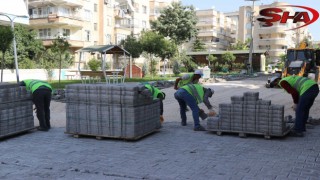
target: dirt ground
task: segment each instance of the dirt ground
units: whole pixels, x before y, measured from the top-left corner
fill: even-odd
[[[271,100],[271,104],[276,104],[285,105],[285,115],[292,115],[294,118],[294,112],[291,108],[293,101],[291,95],[287,93],[282,89],[276,88],[265,88],[265,84],[267,81],[267,76],[260,76],[262,77],[251,78],[235,81],[231,81],[211,83],[205,83],[204,86],[212,88],[215,90],[215,94],[213,96],[209,101],[214,105],[216,110],[218,111],[218,107],[220,103],[231,103],[231,96],[237,95],[240,96],[245,92],[259,92],[259,98],[266,100]],[[164,114],[165,122],[180,122],[179,106],[173,95],[175,91],[173,88],[167,88],[162,90],[166,93],[166,98],[164,101]],[[53,127],[65,127],[66,123],[65,103],[58,102],[52,101],[51,108],[51,119]],[[310,117],[318,119],[320,116],[320,97],[318,96],[315,101],[313,106],[310,111]],[[187,115],[190,123],[192,118],[191,112],[188,112]],[[207,111],[207,110],[204,104],[199,104],[200,107]],[[39,123],[35,117],[35,124]]]

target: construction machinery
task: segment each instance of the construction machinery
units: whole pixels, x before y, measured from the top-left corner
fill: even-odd
[[[275,72],[273,77],[268,78],[268,81],[266,85],[267,88],[278,87],[277,82],[282,78],[289,76],[295,75],[297,76],[308,77],[315,80],[316,82],[320,82],[319,71],[320,73],[320,50],[316,50],[312,48],[308,48],[306,43],[302,42],[299,47],[300,48],[291,48],[287,49],[286,58],[286,60],[284,66],[283,71],[277,71]]]

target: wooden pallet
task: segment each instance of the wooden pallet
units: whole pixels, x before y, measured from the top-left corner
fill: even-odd
[[[4,135],[0,135],[0,140],[3,139],[11,137],[18,135],[20,135],[28,132],[32,130],[34,130],[38,127],[31,127],[33,128],[29,128],[25,129],[15,132]]]
[[[249,135],[253,135],[264,136],[265,139],[271,139],[271,137],[283,137],[287,135],[293,128],[294,127],[292,123],[292,125],[286,131],[281,134],[271,134],[256,132],[252,132],[236,131],[229,130],[213,129],[207,129],[207,131],[214,132],[219,136],[221,136],[223,134],[228,134],[226,133],[233,134],[238,134],[238,136],[244,138],[248,136]]]
[[[69,134],[73,136],[72,137],[76,138],[87,137],[94,137],[99,140],[106,139],[117,139],[122,140],[135,141],[152,134],[159,131],[159,129],[154,129],[156,130],[153,130],[149,132],[139,136],[133,137],[114,136],[109,136],[99,135],[89,134],[75,133],[65,132],[65,134]]]

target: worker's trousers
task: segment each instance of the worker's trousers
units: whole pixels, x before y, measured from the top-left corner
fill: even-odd
[[[36,90],[33,93],[33,103],[35,104],[36,108],[36,112],[40,127],[47,129],[51,128],[50,121],[50,109],[51,93],[51,89],[41,88]]]
[[[317,96],[319,92],[319,88],[318,85],[314,85],[311,87],[306,91],[299,97],[299,103],[298,101],[296,112],[295,129],[297,132],[301,132],[306,130],[306,124],[309,117],[309,111],[313,104],[315,99]]]
[[[191,108],[194,121],[194,127],[196,128],[200,126],[199,117],[199,108],[197,104],[196,99],[184,89],[180,88],[174,94],[176,100],[178,101],[180,108],[180,114],[182,122],[186,122],[187,120],[186,113],[186,109],[187,105]]]

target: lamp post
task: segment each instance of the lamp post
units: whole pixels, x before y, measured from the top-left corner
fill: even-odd
[[[13,41],[14,55],[15,65],[16,71],[17,83],[19,83],[19,74],[17,55],[16,42],[15,38],[15,34],[14,34],[13,35]],[[13,32],[14,33],[14,20],[17,17],[28,18],[28,16],[13,16],[13,17],[12,19],[9,15],[1,13],[0,14],[0,15],[5,16],[9,19],[11,24],[11,28]]]
[[[253,45],[253,35],[254,19],[253,20],[254,12],[254,5],[255,1],[260,1],[258,0],[244,0],[247,1],[251,1],[253,2],[252,6],[250,19],[251,27],[251,35],[250,33],[251,38],[250,43],[249,58],[249,72],[251,75],[252,71],[252,61]]]

